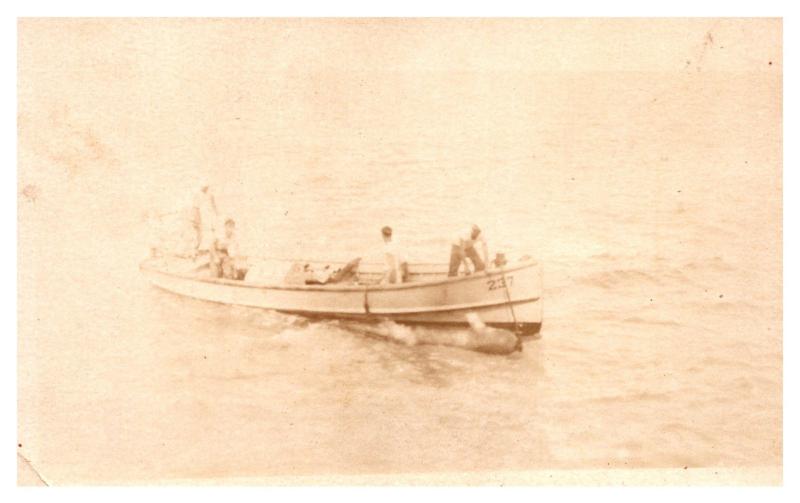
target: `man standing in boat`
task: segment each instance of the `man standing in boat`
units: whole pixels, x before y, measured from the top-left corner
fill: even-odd
[[[392,231],[391,227],[386,226],[382,228],[382,235],[384,243],[384,252],[386,267],[383,276],[381,280],[381,284],[401,283],[405,281],[408,273],[408,268],[407,263],[399,251],[399,247],[397,241],[392,239]]]
[[[193,196],[191,222],[196,234],[195,249],[197,254],[210,251],[214,245],[215,235],[215,224],[218,217],[218,213],[214,197],[211,192],[209,184],[205,182],[201,184],[201,190]]]
[[[457,237],[452,244],[448,276],[457,276],[461,264],[464,263],[469,274],[469,266],[467,259],[471,261],[475,272],[484,271],[489,258],[488,253],[488,246],[481,229],[475,224],[473,224],[468,234]],[[482,255],[481,257],[475,249],[476,244],[480,244]]]

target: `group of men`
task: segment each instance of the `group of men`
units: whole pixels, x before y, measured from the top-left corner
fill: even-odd
[[[478,225],[473,224],[468,233],[456,237],[452,243],[448,273],[449,277],[457,276],[463,263],[468,274],[471,262],[473,272],[477,272],[485,270],[489,262],[488,245],[483,233]],[[381,229],[384,245],[385,267],[381,283],[385,284],[402,283],[408,280],[408,264],[399,248],[398,242],[393,239],[393,233],[391,227],[386,226]]]
[[[193,200],[191,220],[196,236],[196,256],[208,255],[210,267],[214,276],[230,279],[242,279],[247,271],[239,251],[234,220],[229,218],[224,222],[224,232],[218,233],[216,227],[219,215],[214,197],[208,184],[203,184]],[[478,225],[473,224],[468,232],[455,238],[451,246],[448,276],[457,276],[463,263],[467,272],[477,272],[485,270],[489,262],[488,245],[483,233]],[[381,229],[384,246],[385,267],[381,284],[394,284],[407,282],[409,274],[408,264],[397,240],[393,238],[392,227],[386,226]]]
[[[210,268],[214,276],[229,279],[243,279],[246,271],[239,250],[239,246],[236,236],[235,220],[229,218],[224,221],[224,229],[222,233],[217,232],[217,224],[220,219],[215,200],[208,184],[202,184],[200,191],[193,197],[192,206],[191,222],[196,235],[195,244],[196,256],[208,255]]]

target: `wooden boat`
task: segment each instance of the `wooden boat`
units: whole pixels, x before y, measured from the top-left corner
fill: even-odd
[[[139,267],[154,286],[183,296],[225,304],[247,306],[312,317],[353,319],[367,321],[390,320],[402,324],[467,325],[466,314],[475,312],[487,326],[514,330],[522,334],[535,334],[539,332],[542,320],[542,274],[540,264],[527,258],[500,268],[494,268],[470,275],[447,277],[447,264],[409,264],[408,281],[401,284],[379,285],[382,265],[378,264],[360,264],[357,282],[314,285],[287,283],[281,278],[292,265],[303,264],[319,270],[340,267],[345,264],[310,261],[262,260],[257,264],[260,270],[276,271],[274,275],[251,281],[249,273],[244,281],[211,277],[207,265],[200,265],[189,259],[162,257],[145,260]]]

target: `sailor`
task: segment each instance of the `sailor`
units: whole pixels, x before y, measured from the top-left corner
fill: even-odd
[[[243,258],[240,254],[238,241],[236,235],[235,220],[228,218],[225,222],[224,227],[225,229],[223,237],[216,239],[214,245],[212,252],[212,269],[215,270],[217,277],[221,276],[227,279],[242,279],[246,272],[246,268],[243,262]]]
[[[208,183],[203,182],[200,187],[200,191],[194,195],[192,202],[191,222],[196,234],[195,249],[195,254],[207,253],[211,251],[214,243],[215,229],[215,224],[218,217],[218,213],[214,197],[211,191]]]
[[[473,224],[468,234],[458,236],[452,243],[449,269],[448,276],[457,276],[461,264],[464,263],[468,274],[469,272],[469,264],[466,259],[472,262],[474,272],[484,271],[489,260],[488,251],[488,246],[482,231],[477,225]],[[481,255],[474,249],[478,244],[480,245]]]
[[[399,243],[391,237],[393,233],[391,227],[385,225],[381,230],[384,246],[385,267],[383,276],[381,280],[381,284],[403,283],[407,278],[408,272],[408,266],[406,261],[399,250]]]

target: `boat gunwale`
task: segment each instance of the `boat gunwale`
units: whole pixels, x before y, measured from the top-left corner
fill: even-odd
[[[337,311],[319,311],[304,309],[263,307],[244,304],[232,304],[222,301],[179,293],[160,285],[155,285],[155,287],[171,294],[181,297],[187,297],[198,301],[224,305],[238,305],[303,316],[313,316],[332,319],[341,318],[357,320],[393,319],[399,316],[409,316],[436,313],[450,313],[464,311],[468,312],[494,308],[502,306],[509,306],[520,305],[540,301],[541,297],[515,299],[510,302],[504,301],[494,303],[446,306],[436,309],[417,308],[394,312],[385,309],[377,311],[370,310],[366,311],[341,310]],[[468,321],[458,322],[421,322],[400,320],[404,323],[431,323],[468,325]],[[522,322],[528,324],[533,322]]]
[[[201,278],[187,274],[183,274],[159,269],[146,263],[151,259],[145,259],[139,266],[140,270],[149,271],[164,275],[197,282],[267,290],[311,291],[334,292],[398,291],[407,289],[424,288],[446,284],[452,284],[475,279],[480,276],[484,278],[490,278],[494,276],[502,276],[523,269],[539,266],[539,262],[532,260],[509,268],[495,269],[491,271],[487,270],[465,276],[448,277],[440,280],[402,283],[403,284],[369,285],[342,285],[334,284],[329,286],[323,285],[280,285],[257,283],[248,283],[241,280],[234,280],[223,278]],[[432,265],[441,265],[446,266],[446,264],[428,264]]]

